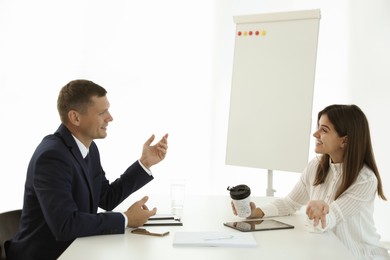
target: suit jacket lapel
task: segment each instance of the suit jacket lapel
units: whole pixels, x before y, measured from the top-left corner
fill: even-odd
[[[71,133],[66,127],[65,125],[61,124],[57,131],[56,131],[55,135],[59,136],[64,142],[64,143],[69,149],[69,150],[82,169],[82,173],[88,185],[88,186],[90,193],[90,202],[91,211],[93,211],[95,203],[94,204],[93,187],[93,182],[91,174],[89,174],[87,161],[84,161],[84,160],[74,138]]]

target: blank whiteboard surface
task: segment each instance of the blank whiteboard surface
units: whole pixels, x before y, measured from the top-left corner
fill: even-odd
[[[236,28],[234,59],[226,156],[226,164],[274,170],[297,172],[302,172],[308,162],[311,133],[311,123],[316,60],[320,13],[319,9],[293,12],[239,16],[234,17]]]

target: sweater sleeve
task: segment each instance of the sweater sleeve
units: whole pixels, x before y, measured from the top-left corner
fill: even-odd
[[[270,203],[265,205],[261,207],[265,217],[281,216],[290,215],[294,213],[300,209],[304,205],[309,201],[310,197],[310,193],[313,171],[315,174],[315,170],[317,166],[317,160],[315,159],[308,164],[301,176],[299,180],[291,191],[286,197],[282,198],[276,199]]]

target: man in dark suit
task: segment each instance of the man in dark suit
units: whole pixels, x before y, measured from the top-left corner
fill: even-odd
[[[113,119],[109,111],[109,103],[104,88],[90,81],[84,80],[76,80],[70,82],[61,89],[57,105],[62,123],[55,133],[44,138],[35,151],[28,166],[25,188],[23,211],[19,230],[15,237],[6,243],[6,251],[7,259],[27,260],[32,259],[57,259],[66,248],[78,237],[108,234],[117,234],[124,233],[126,227],[135,227],[142,226],[148,218],[156,214],[156,208],[149,210],[146,204],[148,196],[136,202],[123,213],[111,211],[132,193],[136,191],[153,179],[149,168],[165,158],[168,146],[167,141],[168,135],[163,136],[157,144],[151,145],[154,139],[154,134],[145,142],[140,159],[132,164],[118,179],[111,183],[106,179],[104,170],[101,165],[98,148],[93,140],[106,137],[108,125]],[[108,211],[103,213],[97,213],[98,207]]]

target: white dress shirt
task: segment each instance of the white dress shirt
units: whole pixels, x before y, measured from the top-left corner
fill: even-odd
[[[327,216],[327,226],[323,230],[320,228],[313,228],[319,231],[325,231],[333,232],[352,253],[359,259],[390,259],[389,255],[386,249],[382,248],[379,241],[380,237],[376,230],[373,218],[374,206],[374,202],[377,191],[377,180],[375,175],[369,167],[364,166],[360,172],[356,181],[338,198],[334,200],[335,194],[342,181],[342,164],[331,164],[325,182],[316,186],[313,185],[319,160],[319,158],[315,158],[309,163],[298,182],[288,196],[282,199],[277,199],[273,202],[260,208],[267,217],[286,215],[294,213],[311,200],[322,200],[329,204],[330,210]]]

